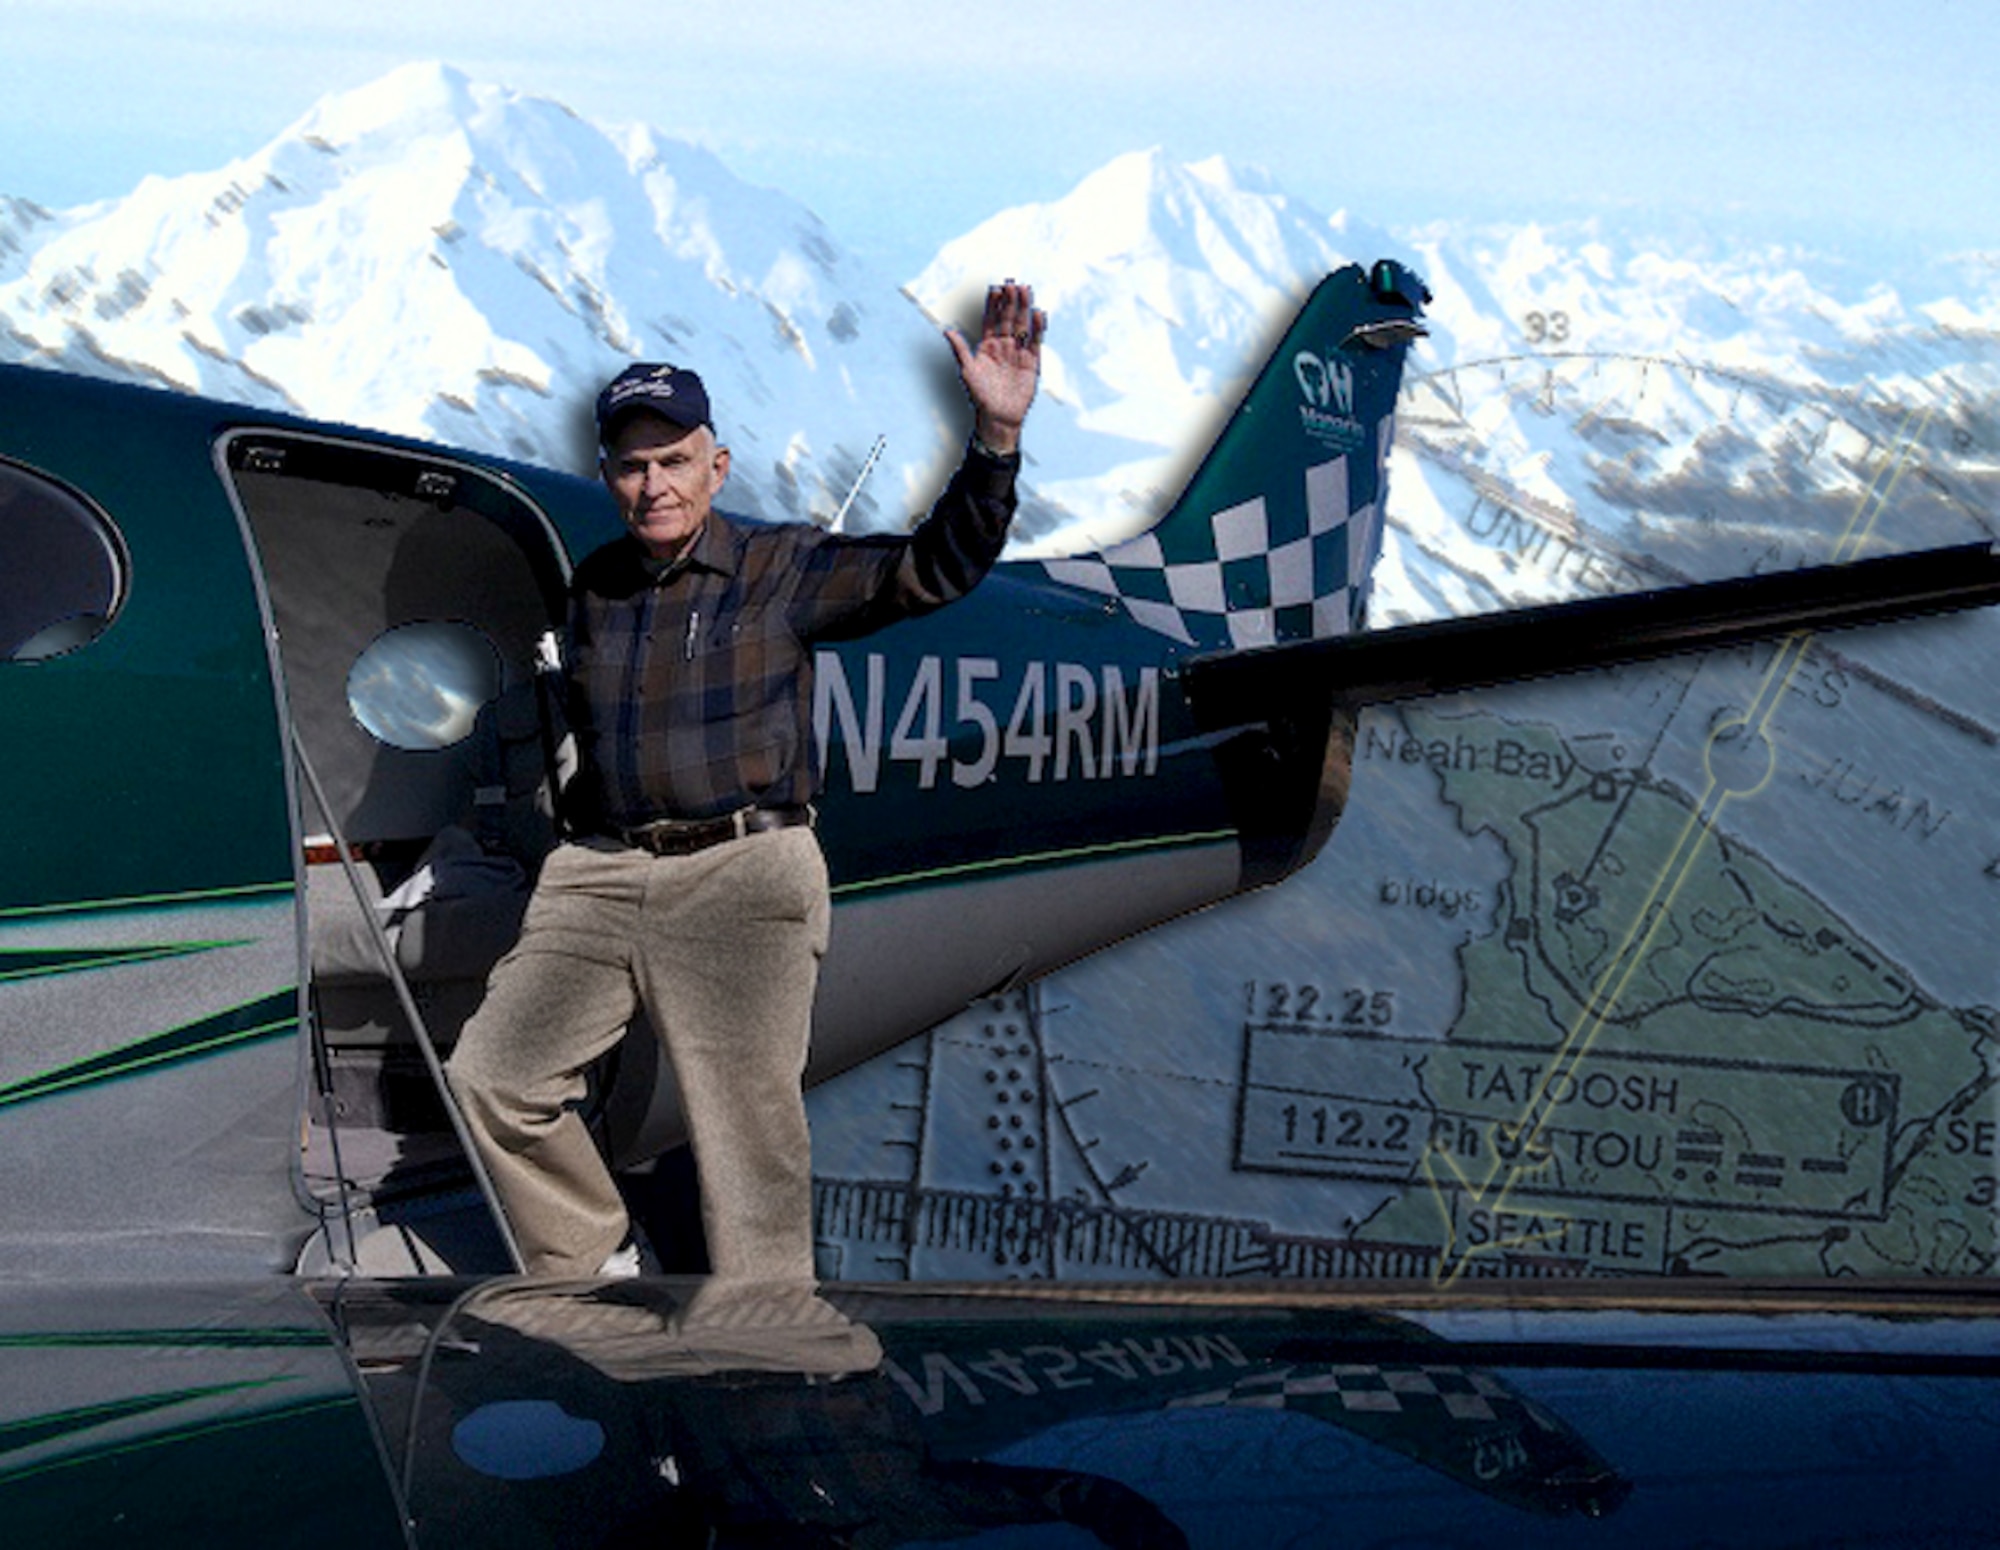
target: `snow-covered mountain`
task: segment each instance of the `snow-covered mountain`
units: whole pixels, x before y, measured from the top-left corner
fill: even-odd
[[[1800,245],[1594,222],[1385,230],[1309,207],[1268,175],[1215,158],[1182,165],[1156,149],[1120,156],[1053,201],[1003,211],[947,244],[904,292],[866,267],[810,212],[783,194],[743,183],[709,153],[640,128],[605,130],[564,109],[425,64],[325,100],[261,151],[212,173],[147,181],[125,198],[59,213],[0,197],[0,357],[144,380],[581,470],[590,464],[589,402],[596,386],[631,358],[675,359],[703,370],[736,455],[730,499],[740,510],[830,516],[880,435],[888,450],[848,521],[858,529],[901,525],[934,488],[965,424],[935,319],[971,322],[985,281],[1009,274],[1033,281],[1053,320],[1016,551],[1048,554],[1101,546],[1143,529],[1172,497],[1312,282],[1339,263],[1391,255],[1415,264],[1433,287],[1429,337],[1411,352],[1390,487],[1390,540],[1376,590],[1376,623],[1829,555],[1892,464],[1922,476],[1889,480],[1866,522],[1899,543],[1982,530],[2000,483],[2000,254],[1955,255],[1891,273]]]
[[[1878,547],[1977,535],[1965,514],[1995,508],[2000,392],[2000,261],[1966,254],[1893,275],[1802,245],[1617,229],[1604,221],[1388,231],[1310,209],[1268,178],[1215,159],[1183,167],[1154,151],[1119,157],[1057,201],[1002,212],[946,246],[910,289],[930,307],[958,306],[984,273],[1027,265],[1053,312],[1048,391],[1066,423],[1035,427],[1043,492],[1071,515],[1042,550],[1108,543],[1143,528],[1177,490],[1308,287],[1335,264],[1390,255],[1415,264],[1433,289],[1428,337],[1411,352],[1390,489],[1390,537],[1377,581],[1374,619],[1389,623],[1832,556],[1846,522],[1897,444],[1926,471],[1869,520]],[[1916,499],[1926,488],[1959,507],[1950,519]]]
[[[856,510],[888,524],[933,486],[964,425],[936,376],[949,354],[917,310],[793,199],[740,181],[708,152],[637,129],[607,132],[554,103],[479,84],[442,65],[414,65],[321,103],[263,149],[216,172],[144,182],[125,198],[51,216],[20,204],[0,208],[0,356],[147,381],[585,471],[592,458],[589,406],[596,386],[633,358],[680,360],[703,370],[736,461],[732,503],[772,515],[834,512],[878,435],[888,447]]]
[[[1180,487],[1314,281],[1342,263],[1407,252],[1383,231],[1316,211],[1287,195],[1268,175],[1214,158],[1183,166],[1155,149],[1118,156],[1054,202],[1010,208],[949,243],[910,285],[910,292],[933,313],[965,313],[990,274],[1018,272],[1032,280],[1053,321],[1045,358],[1046,413],[1039,409],[1034,435],[1038,488],[1071,519],[1047,547],[1096,547],[1139,530]]]
[[[1954,541],[2000,537],[1988,513],[2000,514],[2000,289],[1991,255],[1948,255],[1894,275],[1800,245],[1661,238],[1592,221],[1556,227],[1446,228],[1405,234],[1436,294],[1429,312],[1432,337],[1411,355],[1392,474],[1391,519],[1399,536],[1378,578],[1379,620],[1413,618]]]

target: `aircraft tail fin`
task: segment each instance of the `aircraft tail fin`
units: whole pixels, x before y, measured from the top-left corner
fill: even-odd
[[[1394,406],[1409,342],[1425,332],[1418,318],[1430,294],[1413,271],[1389,259],[1365,269],[1351,264],[1318,283],[1178,500],[1148,532],[1100,553],[1044,562],[1052,579],[1117,599],[1137,622],[1198,649],[1242,648],[1337,636],[1361,627],[1382,535],[1381,512]]]

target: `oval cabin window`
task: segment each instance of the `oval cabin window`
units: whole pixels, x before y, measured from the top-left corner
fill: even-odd
[[[0,462],[0,661],[31,662],[59,656],[88,644],[108,626],[124,598],[126,569],[123,550],[107,518],[70,488],[15,464]]]

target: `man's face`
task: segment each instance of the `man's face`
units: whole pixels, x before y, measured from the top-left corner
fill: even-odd
[[[618,427],[603,457],[602,473],[626,525],[655,558],[670,559],[684,551],[703,527],[728,473],[729,455],[706,426],[683,428],[647,411],[630,413]]]

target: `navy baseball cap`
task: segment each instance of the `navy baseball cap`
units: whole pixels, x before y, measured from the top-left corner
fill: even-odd
[[[703,383],[695,372],[662,363],[637,363],[620,372],[599,394],[595,408],[601,444],[610,440],[618,420],[630,411],[647,410],[677,425],[689,428],[711,424],[708,398]]]

